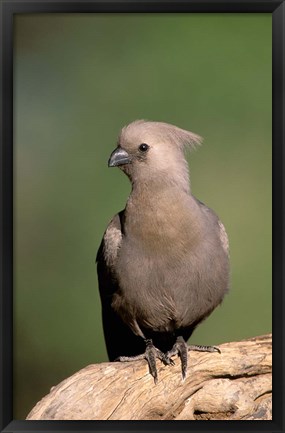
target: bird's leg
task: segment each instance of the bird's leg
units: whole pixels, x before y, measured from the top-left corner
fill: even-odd
[[[172,365],[173,361],[157,348],[153,345],[153,343],[151,339],[144,339],[144,340],[146,344],[146,349],[144,353],[136,356],[127,357],[123,356],[117,358],[115,361],[126,362],[134,361],[144,359],[146,359],[148,363],[149,367],[149,371],[152,376],[153,376],[155,384],[157,383],[158,378],[156,364],[156,358],[157,358],[167,365]]]
[[[216,352],[221,353],[220,349],[214,346],[187,345],[187,344],[182,336],[178,336],[176,341],[172,349],[165,354],[165,357],[168,358],[178,354],[181,360],[182,378],[185,379],[187,371],[188,357],[188,351],[193,350],[193,351],[210,352]]]

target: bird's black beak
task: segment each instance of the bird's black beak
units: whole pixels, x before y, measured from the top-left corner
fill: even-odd
[[[129,164],[131,161],[131,159],[128,153],[123,149],[119,147],[117,147],[112,153],[108,161],[108,166],[110,167],[114,167],[122,165]]]

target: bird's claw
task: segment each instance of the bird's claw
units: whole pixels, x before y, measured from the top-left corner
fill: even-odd
[[[166,354],[165,353],[163,361],[165,365],[169,365],[174,366],[175,364],[175,362]]]
[[[156,363],[156,357],[160,360],[166,365],[172,365],[175,363],[171,359],[167,357],[164,353],[154,346],[151,339],[145,340],[146,345],[146,349],[144,353],[136,356],[129,357],[121,356],[115,359],[115,361],[125,362],[129,362],[144,359],[146,359],[148,363],[149,369],[150,374],[153,376],[155,384],[157,384],[158,378]]]
[[[192,350],[195,351],[205,352],[209,352],[213,353],[214,352],[221,353],[220,349],[217,347],[213,346],[191,345],[188,346],[184,339],[182,339],[184,338],[179,336],[176,341],[176,342],[171,350],[165,354],[165,357],[169,359],[173,356],[177,355],[179,356],[181,360],[181,365],[182,375],[183,381],[186,377],[188,360],[188,351]]]
[[[214,353],[212,352],[217,352],[221,354],[221,352],[219,348],[215,346],[211,346],[197,345],[189,345],[188,347],[188,351],[192,350],[194,351],[207,352]]]

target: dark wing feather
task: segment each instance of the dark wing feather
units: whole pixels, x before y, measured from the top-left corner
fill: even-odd
[[[145,346],[143,339],[133,334],[131,330],[122,320],[112,307],[112,300],[113,294],[120,290],[119,283],[116,276],[116,259],[120,246],[123,241],[123,231],[124,211],[120,211],[111,221],[106,230],[97,253],[96,261],[100,296],[101,298],[103,327],[105,340],[108,356],[111,361],[120,356],[134,356],[144,352]]]

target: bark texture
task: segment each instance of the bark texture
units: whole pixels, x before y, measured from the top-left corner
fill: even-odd
[[[182,383],[179,358],[173,358],[176,366],[165,366],[157,361],[159,378],[157,386],[148,371],[147,363],[143,360],[129,363],[105,363],[89,365],[63,381],[51,389],[50,393],[37,403],[27,417],[28,420],[197,420],[201,419],[216,420],[272,420],[272,336],[269,334],[237,342],[232,342],[220,345],[221,354],[215,353],[189,352],[189,365],[186,380]]]

